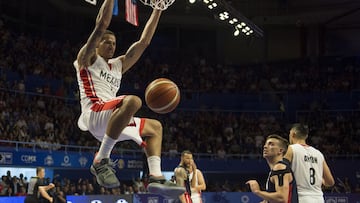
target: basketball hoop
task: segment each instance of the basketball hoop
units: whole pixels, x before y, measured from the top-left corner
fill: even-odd
[[[174,0],[139,0],[145,5],[150,6],[154,9],[163,10],[165,10],[176,1]]]

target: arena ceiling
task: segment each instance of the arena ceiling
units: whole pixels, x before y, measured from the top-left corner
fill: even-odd
[[[307,24],[334,24],[338,25],[342,24],[353,25],[359,25],[360,13],[360,1],[356,0],[282,0],[232,0],[231,3],[235,8],[254,21],[261,24],[279,25],[299,23],[299,22]]]
[[[308,24],[318,24],[334,22],[336,21],[349,24],[358,24],[360,17],[359,13],[360,5],[360,0],[274,0],[214,0],[217,1],[225,1],[242,14],[256,23],[262,25],[282,25],[298,23],[300,22]],[[217,15],[216,11],[210,11],[201,0],[197,0],[196,4],[191,4],[186,0],[176,0],[174,4],[166,13],[169,22],[179,23],[214,24],[213,20]],[[80,8],[87,8],[93,11],[93,6],[86,3],[82,0],[48,0],[51,2],[61,7],[68,7],[68,9],[76,5]],[[147,12],[150,10],[146,7],[142,5],[138,7],[140,12]],[[123,1],[119,0],[120,4],[120,13],[123,6]],[[100,4],[101,0],[97,3]]]
[[[322,24],[327,26],[344,27],[359,27],[360,11],[360,0],[259,0],[214,0],[217,1],[225,1],[243,15],[260,27],[271,26],[283,26],[301,24]],[[98,0],[96,7],[82,0],[20,0],[14,1],[0,0],[0,10],[3,16],[17,17],[26,16],[27,20],[31,18],[40,19],[45,22],[48,21],[65,21],[62,23],[67,23],[76,19],[75,15],[87,16],[93,19],[97,12],[103,0]],[[223,26],[223,24],[217,20],[218,11],[210,11],[201,0],[197,0],[196,4],[191,4],[186,0],[176,0],[174,4],[166,12],[161,22],[165,23],[182,25],[209,26]],[[151,9],[143,5],[139,5],[139,12],[140,21],[146,19]],[[119,0],[119,16],[113,20],[124,21],[124,0]]]

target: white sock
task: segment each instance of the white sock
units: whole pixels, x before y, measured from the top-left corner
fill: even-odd
[[[161,167],[161,158],[158,156],[151,156],[147,158],[147,160],[149,168],[149,174],[155,176],[162,176]]]
[[[117,142],[117,140],[112,139],[112,138],[105,134],[104,138],[103,139],[99,150],[95,158],[95,161],[100,161],[104,158],[110,158],[110,155],[113,148]]]

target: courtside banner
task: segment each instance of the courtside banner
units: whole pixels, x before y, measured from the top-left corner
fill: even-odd
[[[9,165],[13,164],[13,153],[9,152],[1,152],[0,150],[0,165]]]
[[[176,199],[155,194],[134,194],[133,199],[133,203],[174,203],[178,202],[177,199]]]
[[[204,203],[217,203],[221,202],[232,203],[258,203],[262,201],[262,199],[250,192],[204,192],[202,195]]]
[[[174,199],[168,198],[153,194],[136,194],[134,195],[98,195],[76,196],[67,196],[67,203],[174,203],[178,202]],[[203,192],[203,203],[219,203],[223,202],[230,203],[258,203],[261,201],[259,197],[249,192],[222,192],[218,193],[212,192]],[[360,194],[325,194],[325,203],[360,203]],[[24,197],[0,197],[0,203],[24,203]]]
[[[29,167],[38,166],[59,168],[80,169],[86,168],[87,169],[90,167],[94,157],[94,154],[89,152],[75,152],[53,151],[41,151],[37,150],[35,151],[26,149],[24,150],[8,150],[0,149],[0,165]],[[126,157],[118,155],[114,155],[110,157],[116,161],[117,167],[120,169],[125,169],[142,170],[143,166],[143,161],[136,158],[131,157]]]
[[[133,195],[129,195],[95,195],[77,196],[68,196],[66,197],[67,201],[67,203],[133,203]]]

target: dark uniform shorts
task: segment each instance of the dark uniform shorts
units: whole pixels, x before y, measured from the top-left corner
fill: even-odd
[[[41,198],[42,199],[39,199],[33,196],[29,195],[30,196],[26,196],[24,203],[49,203],[49,201],[45,199]]]

